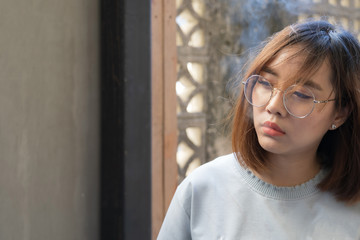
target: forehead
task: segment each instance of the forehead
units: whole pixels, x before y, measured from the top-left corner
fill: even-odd
[[[332,90],[332,85],[331,81],[332,73],[330,65],[328,59],[322,60],[319,62],[320,60],[312,64],[308,67],[306,67],[307,54],[305,49],[298,46],[288,47],[278,52],[276,56],[263,67],[262,71],[263,71],[275,76],[278,81],[282,81],[288,84],[313,82],[321,86],[321,88],[325,90],[328,89]]]

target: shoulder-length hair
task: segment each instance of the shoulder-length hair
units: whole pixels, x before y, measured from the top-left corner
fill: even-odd
[[[327,176],[318,186],[321,190],[332,192],[338,200],[351,203],[360,200],[360,91],[360,45],[357,39],[350,33],[339,26],[335,26],[323,20],[317,21],[310,20],[302,23],[291,25],[269,38],[265,45],[249,66],[241,81],[246,80],[250,75],[259,74],[266,65],[275,58],[282,49],[292,46],[299,46],[300,50],[296,53],[306,58],[296,75],[296,79],[305,79],[320,67],[323,61],[328,61],[332,70],[332,77],[331,81],[333,86],[336,100],[335,106],[337,110],[347,108],[349,112],[346,122],[336,130],[328,131],[322,139],[317,152],[321,159],[320,165],[329,172]],[[266,151],[259,145],[252,118],[252,108],[247,102],[241,90],[233,110],[232,143],[233,150],[239,161],[254,170],[266,170],[269,165],[265,157]]]

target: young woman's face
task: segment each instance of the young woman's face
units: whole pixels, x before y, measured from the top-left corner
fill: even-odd
[[[294,154],[315,153],[324,135],[331,127],[335,120],[336,116],[334,101],[316,104],[311,114],[304,118],[297,118],[289,114],[286,109],[283,102],[283,91],[294,83],[289,83],[288,78],[299,69],[303,60],[301,56],[288,58],[294,54],[297,48],[293,47],[280,51],[277,57],[264,68],[264,70],[259,74],[269,81],[273,87],[282,90],[274,92],[269,102],[264,107],[253,107],[253,112],[254,124],[259,143],[264,149],[270,153],[290,156]],[[316,100],[322,100],[333,99],[335,95],[333,91],[333,87],[330,81],[331,77],[331,70],[326,60],[312,76],[311,76],[306,85],[314,95]]]

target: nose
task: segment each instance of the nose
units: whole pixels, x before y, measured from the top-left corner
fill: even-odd
[[[287,111],[285,108],[283,101],[283,93],[281,90],[274,88],[274,90],[271,98],[266,106],[266,111],[269,113],[277,115],[282,117],[286,116],[287,112]]]

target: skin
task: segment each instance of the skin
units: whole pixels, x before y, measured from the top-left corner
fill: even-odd
[[[291,116],[286,110],[283,104],[283,92],[277,91],[265,107],[253,107],[253,112],[254,124],[260,146],[267,151],[267,157],[270,163],[268,171],[254,172],[260,179],[277,186],[293,186],[298,185],[307,181],[314,177],[319,171],[320,167],[317,161],[317,149],[323,137],[328,130],[332,130],[331,127],[333,123],[338,127],[345,121],[347,115],[345,110],[340,112],[336,111],[334,102],[316,104],[312,113],[307,117],[302,119]],[[287,77],[298,70],[302,61],[302,57],[288,58],[296,51],[296,47],[283,49],[275,59],[267,65],[267,70],[259,73],[264,77],[276,88],[284,90],[290,85],[295,84],[287,82]],[[324,100],[334,98],[333,87],[331,83],[331,71],[328,61],[324,61],[318,71],[314,73],[310,81],[321,88],[309,87],[314,94],[316,100]],[[281,134],[277,131],[265,124],[267,121],[275,124],[281,128]]]

